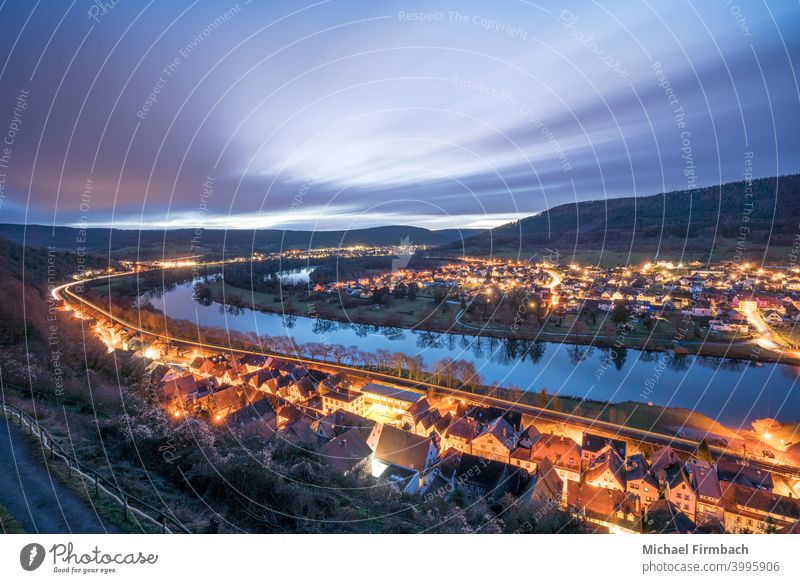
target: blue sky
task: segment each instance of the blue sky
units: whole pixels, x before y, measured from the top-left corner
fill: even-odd
[[[19,0],[3,2],[0,9],[0,138],[11,138],[0,165],[0,222],[113,226],[124,228],[187,227],[330,229],[405,223],[433,228],[494,226],[564,202],[646,194],[737,180],[750,170],[759,177],[800,171],[800,97],[796,70],[800,24],[797,3],[589,2],[539,5],[529,2],[211,2],[88,2],[40,3]]]

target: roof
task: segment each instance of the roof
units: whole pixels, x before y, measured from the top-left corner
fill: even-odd
[[[651,470],[654,474],[666,469],[669,466],[680,461],[680,459],[675,451],[669,446],[664,446],[652,454],[651,463]]]
[[[706,498],[717,499],[721,499],[722,493],[716,470],[711,464],[693,458],[689,463],[689,471],[693,486],[699,495]]]
[[[416,423],[420,417],[428,413],[431,407],[427,399],[423,397],[410,406],[407,412],[414,420]]]
[[[478,422],[472,419],[464,417],[458,417],[451,422],[445,433],[446,437],[453,437],[464,440],[468,442],[478,435],[479,431],[479,426]]]
[[[380,478],[389,482],[396,486],[401,490],[405,489],[411,481],[419,476],[419,471],[395,464],[389,464],[380,475]]]
[[[431,442],[430,438],[418,436],[391,426],[384,426],[376,448],[375,457],[387,464],[395,464],[415,470],[423,471],[426,467]]]
[[[723,487],[723,495],[726,511],[749,510],[772,514],[795,521],[800,520],[800,503],[797,499],[779,495],[759,489],[743,486],[733,483],[725,483]]]
[[[161,390],[170,397],[181,397],[189,394],[197,390],[198,386],[195,376],[191,373],[187,373],[183,376],[171,379],[163,384]]]
[[[696,525],[670,501],[665,499],[661,499],[654,502],[646,509],[643,521],[643,531],[648,533],[659,534],[684,534],[694,532]]]
[[[691,489],[692,483],[682,463],[675,463],[665,468],[666,480],[670,488],[675,488],[682,483],[687,484]]]
[[[624,489],[626,484],[625,465],[617,452],[613,448],[608,447],[597,457],[586,472],[585,477],[586,482],[593,481],[598,478],[607,471],[616,479],[618,483]]]
[[[267,358],[263,355],[251,354],[246,354],[239,359],[239,363],[243,365],[255,366],[256,367],[261,367],[265,366]]]
[[[597,435],[588,432],[584,432],[582,442],[582,451],[597,452],[601,450],[607,445],[611,445],[621,457],[625,457],[627,446],[626,442],[621,440]]]
[[[415,403],[425,398],[424,394],[378,384],[376,383],[370,383],[362,388],[362,392],[381,396],[411,403]]]
[[[281,434],[287,442],[297,445],[302,444],[312,444],[317,443],[318,439],[311,427],[310,421],[306,416],[302,416],[286,426]]]
[[[372,432],[377,422],[375,421],[347,411],[343,409],[338,409],[316,422],[316,427],[323,433],[331,437],[342,434],[352,429],[356,429],[366,439]]]
[[[465,453],[461,453],[455,475],[456,483],[469,484],[482,490],[484,494],[510,491],[515,495],[520,493],[522,488],[527,481],[528,473],[508,464],[501,462]]]
[[[344,472],[350,469],[355,465],[371,455],[372,451],[361,434],[358,429],[353,428],[336,437],[327,443],[323,444],[318,450],[322,458],[334,468]]]
[[[228,419],[232,422],[242,425],[246,425],[252,423],[267,422],[275,418],[276,415],[272,404],[269,399],[264,398],[248,405],[231,414]]]
[[[502,444],[510,450],[516,443],[516,434],[512,427],[504,417],[498,417],[490,423],[482,435],[491,434]]]
[[[736,462],[720,459],[717,463],[717,469],[719,480],[738,484],[742,486],[767,490],[773,490],[773,480],[771,474],[754,466],[746,466]]]
[[[547,457],[555,466],[575,470],[579,469],[581,454],[581,450],[577,443],[569,437],[550,434],[543,434],[540,439],[535,442],[532,447],[532,459],[538,462]],[[572,465],[568,464],[571,458],[573,461]]]
[[[584,483],[567,480],[567,505],[593,518],[614,522],[618,511],[626,512],[631,510],[631,496],[619,490],[597,487]]]
[[[336,400],[342,402],[349,403],[354,401],[363,396],[362,394],[348,389],[341,389],[337,390],[329,389],[322,393],[322,397]]]
[[[643,479],[649,474],[649,466],[643,454],[637,453],[627,458],[626,463],[626,470],[627,480],[631,481]]]
[[[535,483],[533,487],[535,497],[551,499],[561,499],[563,488],[563,481],[559,476],[556,469],[548,459],[544,459],[541,464],[535,478]]]

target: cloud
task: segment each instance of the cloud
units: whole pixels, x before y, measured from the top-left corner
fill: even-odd
[[[418,10],[409,4],[332,2],[296,13],[279,5],[248,4],[212,28],[222,12],[216,5],[198,5],[190,10],[168,3],[146,10],[122,2],[96,23],[82,11],[37,11],[24,1],[11,1],[2,10],[0,41],[9,56],[0,85],[0,135],[5,135],[17,93],[24,88],[31,96],[4,170],[5,203],[0,209],[0,221],[172,227],[200,225],[238,227],[345,228],[352,224],[495,225],[563,202],[654,193],[688,186],[681,149],[683,130],[689,131],[698,185],[740,179],[745,152],[753,152],[753,172],[762,176],[800,171],[799,93],[793,70],[800,32],[797,11],[788,6],[742,8],[748,33],[725,5],[687,10],[685,6],[575,5],[570,26],[558,14],[519,3],[445,3],[441,20],[401,20],[398,12]],[[677,101],[671,103],[652,63],[659,61]],[[214,195],[200,211],[204,181],[214,179]],[[503,24],[515,23],[521,32],[511,35]],[[676,105],[686,114],[679,127]],[[624,66],[624,76],[607,63]]]

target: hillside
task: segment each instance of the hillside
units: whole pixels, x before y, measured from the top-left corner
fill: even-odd
[[[70,227],[53,227],[38,225],[0,224],[0,236],[20,244],[38,247],[53,246],[58,249],[73,251],[80,245],[85,247],[87,251],[106,255],[110,252],[114,259],[173,257],[192,254],[224,255],[228,256],[246,254],[256,251],[267,252],[290,248],[335,247],[357,244],[376,245],[397,245],[406,240],[411,243],[437,245],[460,244],[461,240],[483,232],[476,229],[451,229],[436,231],[410,226],[389,226],[343,231],[308,231],[269,229],[257,230],[231,230],[211,229],[198,232],[193,229],[159,230],[130,230],[99,228],[90,228],[85,231],[85,242],[76,242],[83,236],[81,230]]]
[[[550,254],[550,250],[557,250],[561,260],[572,258],[632,263],[647,258],[717,260],[760,260],[766,254],[771,261],[786,261],[800,225],[800,174],[754,180],[751,184],[736,182],[689,191],[679,191],[641,197],[617,198],[560,205],[540,214],[501,226],[468,239],[464,245],[467,254],[529,257],[535,254]],[[460,254],[461,244],[444,246],[442,250]]]

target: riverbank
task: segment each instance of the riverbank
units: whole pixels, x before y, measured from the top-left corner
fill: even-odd
[[[762,347],[750,339],[736,339],[725,341],[707,340],[682,340],[676,333],[644,336],[634,333],[607,335],[599,327],[595,333],[558,332],[550,326],[533,330],[518,325],[515,329],[505,329],[488,324],[481,326],[463,322],[461,308],[451,303],[434,310],[432,298],[420,297],[415,300],[399,300],[399,304],[392,309],[377,310],[365,305],[348,310],[303,291],[298,292],[288,288],[281,291],[280,295],[253,292],[227,285],[221,280],[209,284],[212,300],[223,305],[232,305],[225,300],[232,297],[245,300],[241,306],[269,313],[317,318],[343,323],[396,328],[406,330],[452,334],[464,334],[508,340],[537,341],[560,344],[572,344],[612,349],[632,349],[653,352],[673,352],[679,355],[697,355],[766,363],[798,365],[800,360]],[[572,330],[571,326],[565,325],[566,330]]]
[[[573,429],[582,427],[588,429],[612,426],[611,431],[635,440],[655,438],[655,443],[666,444],[681,443],[692,450],[703,439],[724,452],[759,452],[759,436],[755,434],[752,423],[767,415],[753,416],[752,408],[748,411],[750,420],[741,420],[732,425],[721,420],[717,413],[714,417],[698,412],[696,407],[665,406],[622,399],[613,403],[579,394],[571,396],[531,388],[527,390],[511,385],[463,385],[458,383],[452,393],[443,389],[441,394],[499,407],[521,406],[528,416],[544,423],[544,427],[568,424]],[[439,393],[440,373],[432,373],[430,368],[412,372],[396,364],[406,359],[385,361],[393,355],[388,353],[378,357],[384,364],[341,365],[328,359],[305,356],[308,346],[292,345],[299,351],[292,355],[272,352],[275,357],[304,362],[313,362],[314,367],[334,371],[344,370],[365,382],[370,380]],[[168,333],[159,326],[165,326],[173,344],[197,347],[200,341],[203,353],[227,352],[234,354],[256,350],[270,352],[271,337],[255,337],[248,334],[194,324],[188,321],[177,321],[159,312],[157,334]],[[181,340],[182,334],[174,334],[174,329],[199,334],[197,341]],[[669,384],[669,402],[675,403],[675,386]],[[120,313],[125,323],[136,317],[135,313]],[[613,364],[601,361],[602,372],[613,370]],[[790,432],[797,432],[797,423],[790,423]],[[724,378],[726,373],[718,371],[714,375]],[[770,443],[770,449],[777,451],[774,444]],[[214,314],[219,311],[207,306]],[[654,395],[665,392],[657,389]],[[571,383],[578,389],[580,384]]]

